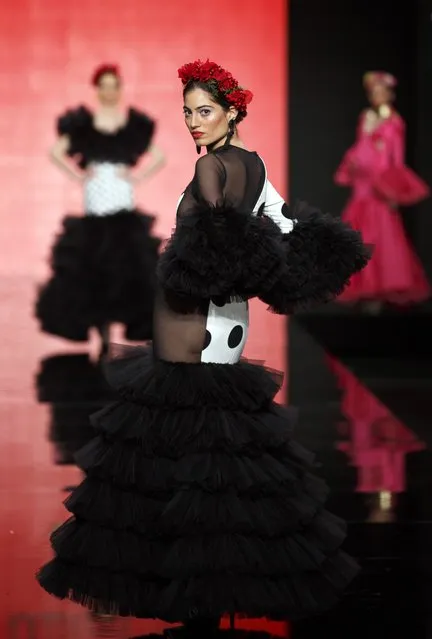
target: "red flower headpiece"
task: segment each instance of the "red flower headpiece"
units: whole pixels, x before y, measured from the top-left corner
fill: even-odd
[[[246,113],[247,109],[247,105],[251,102],[253,96],[252,92],[241,87],[236,79],[227,71],[217,64],[208,59],[204,62],[200,60],[183,65],[178,71],[178,75],[184,86],[191,81],[196,81],[203,82],[214,81],[217,85],[220,92],[224,95],[225,99],[241,113]]]
[[[96,68],[92,76],[91,82],[93,86],[97,86],[102,76],[109,74],[113,75],[120,80],[121,76],[120,70],[118,65],[112,64],[102,64]]]

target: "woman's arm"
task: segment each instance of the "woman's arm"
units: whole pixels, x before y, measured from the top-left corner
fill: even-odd
[[[283,270],[283,249],[281,243],[282,235],[279,226],[267,216],[254,215],[251,209],[233,204],[238,194],[229,192],[227,170],[218,155],[210,153],[198,160],[190,191],[183,199],[178,209],[176,227],[161,256],[158,266],[158,278],[164,288],[176,294],[202,299],[212,300],[217,304],[248,299],[257,295],[262,289],[270,286]],[[234,179],[233,188],[239,183]]]
[[[266,197],[264,209],[263,213],[277,224],[283,233],[289,233],[293,230],[295,222],[296,221],[291,218],[289,209],[285,201],[272,184],[267,179]]]
[[[51,149],[49,155],[52,162],[71,178],[77,181],[82,181],[86,178],[86,173],[78,168],[71,160],[68,155],[68,151],[70,147],[70,139],[68,135],[61,135]]]

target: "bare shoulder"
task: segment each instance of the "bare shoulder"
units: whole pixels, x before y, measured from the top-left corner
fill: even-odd
[[[373,109],[367,107],[363,109],[362,109],[359,116],[359,120],[362,121],[365,119],[369,118],[376,115]]]

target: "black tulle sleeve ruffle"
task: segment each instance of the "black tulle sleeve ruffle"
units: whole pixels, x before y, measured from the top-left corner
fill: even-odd
[[[57,119],[57,135],[68,135],[70,144],[68,154],[77,159],[79,165],[84,169],[90,162],[108,162],[124,164],[134,166],[148,149],[151,143],[155,130],[155,122],[145,114],[133,108],[129,109],[127,123],[114,133],[107,133],[97,130],[94,126],[92,113],[83,105],[75,109],[69,109]]]
[[[92,125],[92,116],[88,109],[82,105],[77,108],[68,110],[58,117],[57,122],[57,133],[60,135],[67,135],[72,138],[86,130]]]
[[[230,206],[214,206],[200,202],[186,215],[178,219],[177,225],[160,258],[158,266],[158,278],[165,289],[177,295],[212,300],[220,304],[230,301],[241,301],[257,296],[261,291],[275,285],[282,273],[283,259],[283,250],[280,229],[273,221],[266,217],[253,216],[250,211],[237,209]]]
[[[61,136],[67,135],[69,139],[69,155],[74,156],[82,153],[83,149],[87,146],[87,141],[90,137],[92,126],[92,114],[84,105],[77,108],[68,110],[58,117],[56,124],[57,133]]]
[[[293,231],[282,236],[285,258],[285,266],[283,276],[269,289],[258,296],[269,306],[269,310],[279,314],[288,314],[330,301],[338,296],[345,289],[352,275],[362,270],[371,258],[373,247],[364,244],[360,233],[356,231],[336,217],[322,212],[300,201],[292,210],[294,225]]]
[[[359,234],[333,216],[325,215],[305,205],[294,210],[295,224],[292,233],[283,234],[275,223],[267,216],[255,216],[249,211],[242,211],[230,206],[217,207],[201,204],[195,208],[191,214],[181,218],[159,261],[158,278],[164,288],[176,294],[210,299],[218,303],[260,297],[272,311],[281,314],[289,314],[300,308],[329,301],[342,291],[353,274],[365,267],[371,252],[363,243]]]
[[[155,132],[155,121],[145,114],[131,107],[129,114],[129,120],[126,129],[130,151],[136,160],[148,150]]]

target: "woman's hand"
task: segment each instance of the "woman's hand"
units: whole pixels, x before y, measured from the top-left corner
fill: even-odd
[[[85,182],[88,180],[92,179],[96,174],[95,168],[91,166],[90,166],[76,174],[76,179],[80,182]]]
[[[131,184],[136,184],[138,181],[137,177],[133,174],[129,167],[125,166],[118,166],[116,172],[118,177],[130,183]]]

